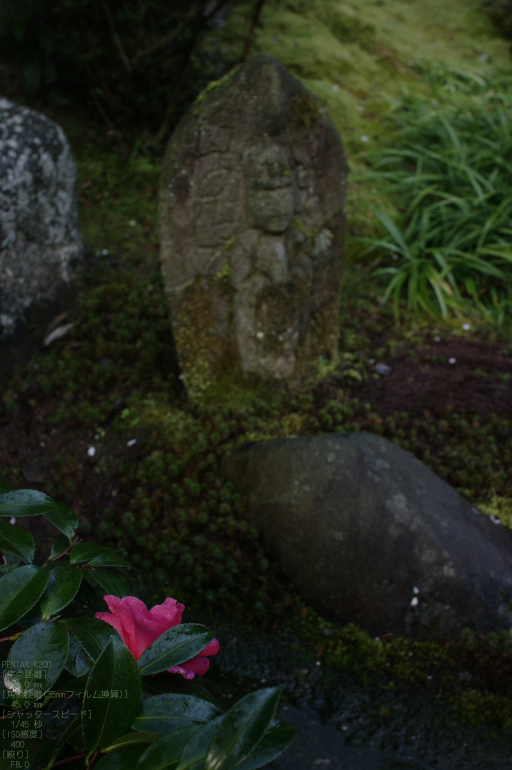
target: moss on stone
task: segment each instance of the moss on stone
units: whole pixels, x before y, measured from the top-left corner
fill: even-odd
[[[293,227],[294,227],[308,239],[312,246],[314,239],[319,235],[319,229],[315,228],[309,229],[305,224],[299,217],[295,217],[292,223]]]
[[[210,331],[213,325],[213,320],[211,316],[211,309],[207,294],[201,289],[199,275],[193,285],[185,290],[181,303],[175,331],[177,349],[181,351],[181,364],[184,375],[184,382],[190,399],[194,404],[202,395],[216,380],[210,360],[211,336]]]
[[[309,91],[303,91],[300,95],[294,98],[292,109],[292,121],[297,125],[303,126],[308,129],[320,120],[321,116],[321,110],[316,100]]]
[[[226,256],[222,267],[214,276],[214,280],[218,281],[222,281],[230,286],[230,278],[231,274],[229,258]]]
[[[215,89],[228,84],[237,72],[241,65],[237,65],[222,77],[215,81],[210,82],[206,87],[196,98],[194,105],[194,110],[193,115],[196,116],[200,114],[202,105],[210,93]]]
[[[230,253],[233,247],[236,242],[238,236],[237,235],[233,235],[226,243],[224,246],[224,250],[228,252],[228,254]]]

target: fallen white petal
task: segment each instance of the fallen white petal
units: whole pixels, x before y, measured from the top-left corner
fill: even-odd
[[[74,325],[74,323],[70,323],[63,326],[58,327],[52,331],[49,335],[46,336],[43,342],[44,347],[49,345],[56,340],[64,336]]]
[[[132,439],[127,442],[127,446],[133,446],[136,442],[137,441],[136,439]]]
[[[453,358],[453,357],[448,360],[449,365],[450,364],[455,364],[456,362],[456,358]]]
[[[412,607],[416,607],[418,605],[419,601],[419,599],[415,596],[411,601],[411,603],[410,603]]]
[[[93,457],[96,453],[96,448],[94,447],[89,447],[87,451],[88,456]]]
[[[10,524],[16,524],[16,517],[11,517],[9,520]]]

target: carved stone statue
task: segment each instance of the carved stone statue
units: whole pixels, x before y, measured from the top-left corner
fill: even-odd
[[[190,397],[198,397],[209,387],[223,382],[251,378],[287,380],[303,378],[320,356],[337,361],[339,337],[339,299],[344,248],[347,166],[342,141],[332,121],[313,96],[275,57],[262,53],[207,88],[179,124],[169,142],[164,159],[160,191],[161,262],[166,291],[170,301],[173,330],[185,383]]]

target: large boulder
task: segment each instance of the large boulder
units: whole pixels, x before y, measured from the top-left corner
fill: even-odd
[[[19,338],[21,328],[26,324],[32,309],[45,304],[51,306],[78,274],[82,265],[83,247],[77,223],[76,167],[63,131],[56,123],[35,111],[0,98],[0,347],[4,367],[11,341]]]
[[[320,356],[336,362],[338,356],[340,283],[344,249],[347,165],[342,140],[328,114],[311,93],[273,56],[260,54],[205,89],[181,121],[168,143],[162,167],[159,207],[162,270],[166,292],[170,302],[174,336],[186,387],[191,397],[199,396],[211,385],[223,380],[288,380],[301,377]]]
[[[253,522],[262,534],[269,551],[304,598],[327,617],[340,623],[355,622],[373,635],[433,633],[451,635],[464,626],[480,631],[512,626],[512,613],[508,604],[512,593],[512,532],[495,523],[408,452],[382,437],[363,432],[288,439],[246,444],[224,459],[224,469],[243,499]]]

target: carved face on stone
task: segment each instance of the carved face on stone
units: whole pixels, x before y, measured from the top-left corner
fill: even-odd
[[[244,154],[244,173],[246,184],[246,212],[250,227],[258,227],[269,233],[279,234],[284,232],[290,225],[294,214],[295,191],[287,154],[284,148],[277,144],[259,145],[251,146]]]

